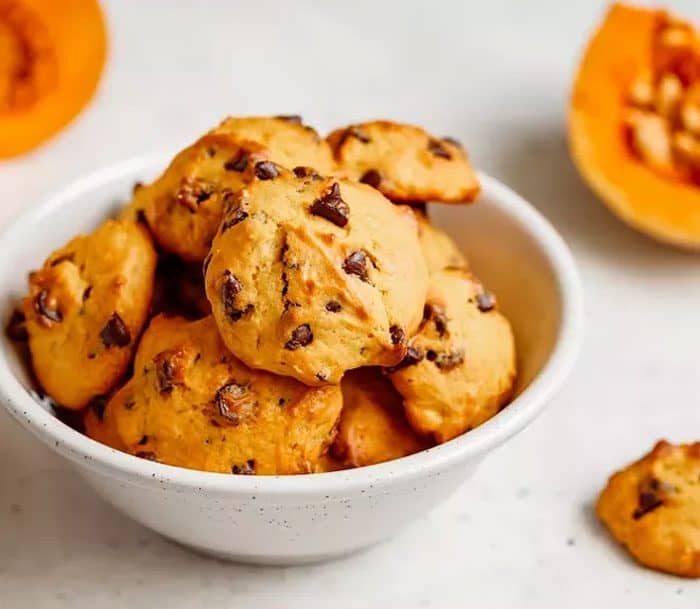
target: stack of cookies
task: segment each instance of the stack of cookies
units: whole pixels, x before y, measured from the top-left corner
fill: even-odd
[[[378,120],[337,130],[324,139],[295,116],[230,118],[177,155],[155,183],[135,186],[133,198],[117,219],[110,219],[89,235],[79,236],[49,256],[42,269],[30,274],[29,291],[22,306],[33,368],[41,387],[62,407],[84,412],[85,431],[91,438],[141,458],[194,469],[237,474],[295,474],[362,466],[401,457],[456,437],[491,418],[509,400],[515,376],[515,352],[511,327],[449,237],[429,221],[425,203],[464,204],[474,200],[480,188],[464,151],[455,140],[435,138],[417,127]]]

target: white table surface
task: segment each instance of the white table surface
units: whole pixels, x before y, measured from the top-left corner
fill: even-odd
[[[415,122],[465,141],[477,165],[513,186],[549,217],[573,249],[585,281],[588,327],[582,356],[565,390],[533,425],[491,456],[454,497],[392,541],[358,556],[315,567],[266,569],[229,564],[194,555],[134,524],[97,499],[71,469],[0,413],[0,608],[162,607],[177,608],[266,606],[307,608],[384,606],[421,607],[700,607],[700,584],[637,568],[609,539],[592,514],[592,502],[611,471],[646,451],[659,436],[678,441],[700,439],[699,357],[700,258],[666,249],[632,232],[612,217],[584,187],[567,158],[564,124],[568,88],[580,48],[603,3],[553,0],[466,2],[302,2],[298,3],[148,0],[112,0],[106,3],[112,40],[109,67],[96,100],[69,129],[32,155],[0,164],[0,226],[42,195],[92,169],[134,155],[180,147],[228,114],[300,113],[321,130],[360,119],[386,117]],[[685,0],[676,6],[700,18],[697,0]]]

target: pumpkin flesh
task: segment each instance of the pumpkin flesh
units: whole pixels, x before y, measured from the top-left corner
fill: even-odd
[[[614,4],[588,46],[574,84],[569,115],[569,138],[572,155],[580,172],[600,198],[625,222],[657,239],[687,248],[700,249],[700,139],[686,127],[700,116],[700,56],[697,36],[691,27],[672,18],[666,12]],[[667,39],[677,31],[689,32],[690,46],[669,50]]]
[[[106,58],[106,32],[103,16],[96,0],[0,0],[0,158],[11,157],[32,149],[53,135],[75,117],[91,98],[97,86]]]

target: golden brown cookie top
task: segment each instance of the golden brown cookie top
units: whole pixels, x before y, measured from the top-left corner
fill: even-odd
[[[332,132],[327,138],[340,171],[352,179],[372,185],[394,202],[426,202],[463,203],[473,201],[479,193],[479,184],[465,152],[459,143],[449,138],[436,138],[418,126],[379,120],[349,126]]]
[[[339,387],[309,388],[290,378],[249,369],[225,348],[211,317],[192,322],[176,317],[157,316],[151,322],[142,339],[136,355],[133,379],[115,395],[106,407],[105,418],[114,422],[121,442],[131,454],[169,464],[208,471],[243,474],[281,474],[310,472],[332,440],[342,401]]]
[[[431,223],[427,216],[419,212],[415,214],[418,222],[420,244],[430,274],[446,270],[468,270],[467,260],[451,238],[443,231]]]
[[[61,405],[70,408],[81,408],[96,395],[107,393],[125,372],[151,303],[156,255],[148,235],[143,227],[133,222],[108,220],[92,233],[78,236],[50,255],[40,270],[29,274],[29,295],[22,301],[35,373],[44,389]]]
[[[429,447],[431,443],[428,438],[419,435],[413,431],[406,420],[402,404],[402,398],[378,368],[364,368],[349,372],[342,378],[343,408],[337,435],[331,451],[337,460],[348,466],[357,467],[379,463],[409,455]]]
[[[227,134],[239,140],[248,140],[257,143],[270,151],[270,159],[291,170],[296,167],[310,167],[322,174],[331,173],[334,169],[333,157],[327,142],[311,127],[304,124],[300,116],[290,115],[273,117],[228,117],[211,132]]]
[[[125,213],[138,216],[141,210],[150,229],[158,243],[165,251],[175,254],[190,262],[201,262],[206,255],[221,218],[224,201],[253,178],[256,164],[269,158],[269,152],[257,143],[238,139],[226,134],[208,135],[203,137],[177,155],[163,174],[152,184],[139,187],[135,190],[133,199]]]
[[[675,445],[660,440],[649,454],[612,476],[599,498],[596,508],[597,514],[613,535],[641,563],[649,567],[687,577],[700,577],[700,443]]]
[[[205,288],[223,340],[237,356],[251,366],[294,377],[310,385],[338,383],[344,371],[366,365],[394,365],[404,356],[407,338],[419,325],[427,287],[427,272],[418,241],[415,219],[411,211],[392,204],[377,191],[364,185],[300,172],[296,174],[278,168],[274,175],[253,182],[231,201],[206,262]]]
[[[402,362],[389,371],[389,378],[403,397],[407,416],[413,428],[422,433],[432,433],[438,442],[443,442],[479,425],[498,412],[510,396],[515,376],[515,350],[513,336],[509,323],[497,309],[495,299],[474,277],[460,270],[449,270],[432,274],[421,327],[410,342],[407,355]]]

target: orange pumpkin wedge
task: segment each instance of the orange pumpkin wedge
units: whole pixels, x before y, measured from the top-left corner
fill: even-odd
[[[588,46],[576,77],[571,98],[568,131],[572,157],[584,179],[614,213],[631,226],[661,241],[685,248],[700,249],[700,38],[692,26],[662,11],[615,4],[610,9]]]
[[[96,0],[0,0],[0,158],[16,156],[34,148],[57,132],[75,117],[91,98],[98,84],[106,58],[107,37],[103,15]]]

